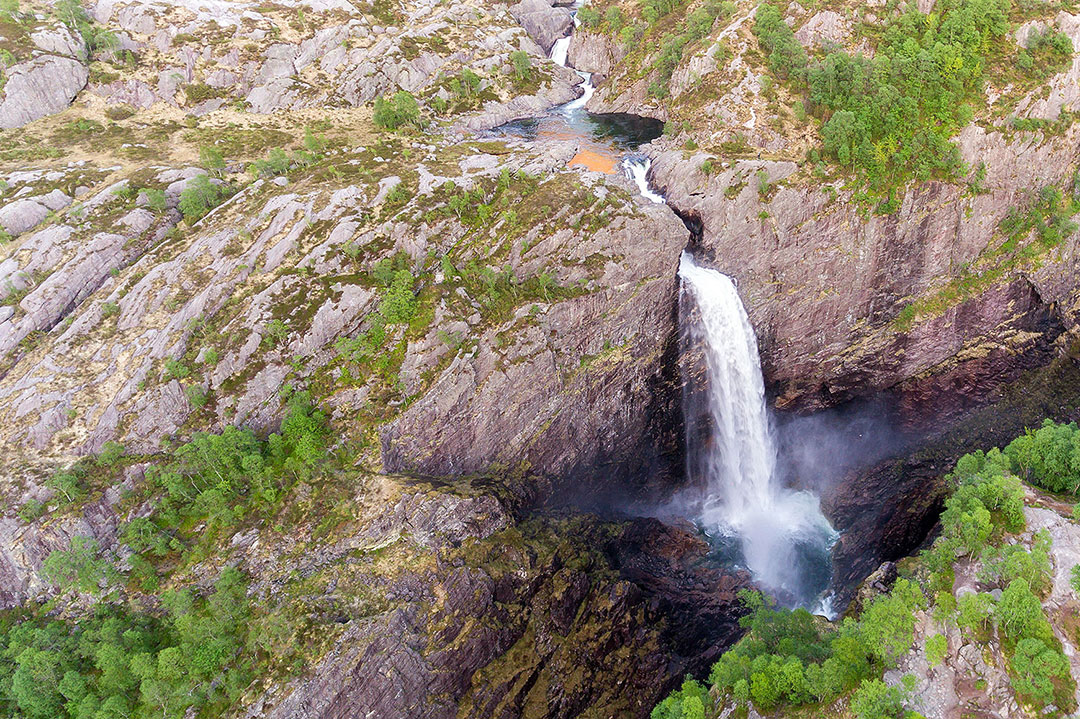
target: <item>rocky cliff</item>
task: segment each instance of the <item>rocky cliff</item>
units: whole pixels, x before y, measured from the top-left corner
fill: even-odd
[[[578,76],[545,56],[573,24],[562,4],[392,3],[147,3],[122,0],[67,14],[44,2],[21,7],[0,25],[12,55],[0,94],[0,409],[0,600],[5,608],[54,598],[60,590],[40,572],[46,557],[82,536],[126,560],[122,526],[153,508],[130,499],[150,485],[142,472],[196,433],[247,425],[263,435],[279,429],[288,398],[303,392],[328,412],[337,448],[348,448],[351,464],[290,490],[279,514],[240,528],[168,580],[205,589],[227,563],[250,575],[252,596],[275,603],[311,637],[303,672],[281,671],[250,686],[236,715],[335,717],[361,712],[411,716],[643,715],[685,671],[700,672],[736,635],[743,574],[720,571],[693,529],[616,515],[668,494],[684,478],[677,269],[684,248],[735,278],[759,337],[770,402],[786,417],[878,403],[879,433],[867,435],[862,460],[792,470],[795,482],[818,486],[839,530],[836,577],[846,585],[924,541],[944,495],[941,472],[958,453],[1015,435],[1024,424],[1076,414],[1080,263],[1075,229],[1048,247],[1031,224],[1019,235],[1006,218],[1060,212],[1041,190],[1073,194],[1080,138],[1070,120],[1079,60],[1032,88],[987,87],[1026,124],[982,114],[955,138],[971,178],[908,183],[891,197],[868,199],[842,169],[807,160],[818,140],[813,122],[790,111],[795,99],[770,74],[752,31],[755,4],[739,3],[671,66],[667,93],[650,91],[660,44],[613,29],[608,15],[574,33],[568,61],[600,84],[589,108],[667,119],[667,134],[644,149],[670,206],[647,203],[628,180],[569,166],[581,138],[488,136],[486,129],[545,111],[580,94]],[[127,469],[68,506],[55,470],[119,442],[127,452]],[[844,14],[790,6],[786,18],[807,48],[864,42]],[[373,122],[400,91],[412,94],[417,114]],[[1080,41],[1073,14],[1040,17]],[[75,617],[93,602],[84,596],[63,605]],[[603,511],[605,520],[569,509],[584,503]],[[334,506],[333,532],[318,528]]]

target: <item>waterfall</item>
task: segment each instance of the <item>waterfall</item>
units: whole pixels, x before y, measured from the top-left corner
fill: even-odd
[[[766,401],[755,333],[732,279],[719,272],[696,265],[690,255],[684,253],[680,266],[680,316],[689,326],[683,336],[695,349],[701,347],[704,362],[706,415],[711,435],[702,447],[700,433],[693,430],[698,418],[687,416],[688,466],[692,481],[706,488],[700,519],[706,530],[735,541],[740,558],[757,582],[786,598],[790,604],[812,606],[820,600],[822,564],[828,566],[828,550],[836,534],[820,511],[819,502],[812,493],[783,488],[777,475],[777,452]]]
[[[568,51],[571,40],[571,34],[556,40],[552,47],[549,57],[554,63],[565,68],[567,61]]]
[[[595,91],[592,81],[592,74],[575,69],[574,71],[583,81],[581,85],[583,92],[581,96],[560,107],[564,113],[571,114],[583,108]],[[550,50],[549,57],[554,63],[563,67],[567,67],[569,45],[572,37],[572,31],[570,35],[557,39]],[[578,2],[573,5],[573,13],[574,29],[580,25],[576,16],[577,10],[582,4]]]
[[[647,175],[648,171],[651,166],[651,160],[647,158],[637,157],[627,157],[622,163],[626,177],[636,184],[641,195],[652,202],[657,203],[663,203],[666,201],[664,197],[651,189],[648,182]]]

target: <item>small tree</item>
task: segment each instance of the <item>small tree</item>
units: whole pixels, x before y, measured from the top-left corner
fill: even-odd
[[[909,685],[914,678],[907,674],[903,679],[905,686],[889,686],[880,680],[864,680],[856,691],[852,701],[852,708],[859,719],[901,719],[907,715],[905,704],[910,695]]]
[[[941,634],[934,634],[926,639],[925,646],[925,651],[927,659],[931,667],[935,667],[942,663],[947,652],[947,641],[945,636]]]
[[[212,182],[206,174],[196,176],[189,181],[180,196],[179,208],[188,224],[194,224],[222,202],[227,194],[225,188]]]
[[[998,622],[1008,637],[1016,639],[1034,635],[1046,621],[1039,600],[1030,589],[1028,582],[1021,577],[1010,582],[1003,592],[996,613]]]
[[[420,123],[420,112],[418,104],[414,96],[405,91],[400,91],[389,97],[383,97],[376,99],[374,107],[373,120],[376,125],[385,129],[393,130],[408,126],[418,127]]]
[[[220,177],[225,168],[225,162],[221,153],[218,149],[211,146],[204,146],[200,148],[200,163],[208,172],[216,177]]]
[[[1053,700],[1054,688],[1053,679],[1069,677],[1069,663],[1062,654],[1047,646],[1041,639],[1025,638],[1018,643],[1012,661],[1013,675],[1010,682],[1018,694],[1041,706],[1048,704]]]
[[[527,83],[531,77],[531,60],[528,54],[520,49],[511,53],[510,57],[514,70],[515,83],[520,84]]]

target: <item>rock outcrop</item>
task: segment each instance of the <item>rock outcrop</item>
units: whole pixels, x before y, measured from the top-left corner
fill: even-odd
[[[19,49],[31,51],[30,57],[3,69],[3,83],[0,88],[0,129],[9,129],[21,127],[32,121],[64,110],[87,84],[89,72],[86,62],[86,50],[81,38],[57,22],[56,25],[43,27],[30,35],[32,47]]]
[[[568,9],[554,4],[549,0],[523,0],[509,7],[509,12],[526,31],[548,54],[556,40],[569,34],[573,26],[573,17]]]
[[[464,498],[440,493],[405,492],[382,520],[322,551],[294,570],[346,588],[361,582],[386,599],[378,612],[354,618],[335,590],[311,601],[344,627],[331,650],[308,677],[274,688],[252,705],[246,717],[334,717],[359,712],[376,716],[445,717],[526,715],[569,717],[587,715],[645,717],[666,688],[678,683],[686,671],[699,672],[739,631],[736,621],[741,612],[735,592],[748,584],[745,575],[729,575],[699,566],[708,546],[694,535],[650,521],[632,522],[612,539],[606,527],[589,518],[515,520],[491,497]],[[363,555],[369,547],[380,547],[380,558],[346,574],[345,551]],[[386,573],[386,568],[407,557],[408,569]],[[274,574],[283,576],[294,568],[274,567]]]

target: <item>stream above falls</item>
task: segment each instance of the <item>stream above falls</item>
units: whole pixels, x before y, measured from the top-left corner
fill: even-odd
[[[637,185],[643,197],[655,203],[664,202],[663,197],[649,187],[646,178],[650,162],[644,155],[635,152],[639,147],[660,137],[663,131],[663,121],[627,113],[590,113],[585,106],[595,90],[590,73],[571,68],[581,77],[582,96],[554,108],[544,116],[514,121],[492,129],[490,135],[528,140],[572,141],[577,143],[578,149],[568,166],[583,166],[589,170],[610,174],[620,171]],[[572,33],[555,41],[548,57],[559,66],[567,67],[568,50],[572,37]],[[569,8],[574,15],[574,28],[579,24],[576,14],[582,3],[577,2]]]

